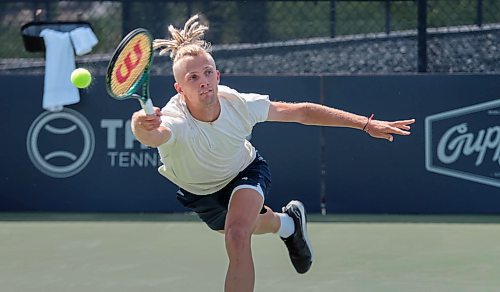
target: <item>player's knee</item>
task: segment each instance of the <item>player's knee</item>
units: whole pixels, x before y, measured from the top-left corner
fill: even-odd
[[[225,237],[226,247],[228,250],[237,252],[237,251],[249,248],[250,244],[251,236],[252,235],[251,228],[245,226],[241,224],[231,224],[226,226],[225,233]]]

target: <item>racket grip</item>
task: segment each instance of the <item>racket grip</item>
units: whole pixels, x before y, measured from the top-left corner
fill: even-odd
[[[149,97],[145,102],[141,100],[140,101],[142,108],[145,110],[146,114],[150,115],[154,114],[154,110],[153,106],[152,101]]]

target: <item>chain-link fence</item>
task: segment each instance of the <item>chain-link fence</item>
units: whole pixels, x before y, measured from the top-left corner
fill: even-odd
[[[167,37],[167,25],[182,26],[187,18],[196,13],[201,13],[211,29],[205,38],[213,44],[214,55],[222,73],[261,74],[346,73],[402,73],[424,71],[431,72],[500,72],[500,0],[385,0],[357,1],[341,0],[319,1],[163,1],[156,0],[136,1],[74,1],[33,0],[29,1],[3,1],[0,5],[1,46],[0,51],[0,70],[4,72],[43,72],[43,53],[26,52],[19,28],[24,24],[33,21],[88,21],[100,41],[90,55],[77,57],[77,61],[92,67],[96,70],[104,70],[110,55],[122,37],[133,28],[142,27],[149,29],[156,39]],[[170,73],[170,61],[165,57],[155,59],[154,73]],[[424,36],[417,31],[423,27],[428,32]],[[425,5],[423,10],[419,10],[419,5]],[[424,64],[423,70],[418,65]]]

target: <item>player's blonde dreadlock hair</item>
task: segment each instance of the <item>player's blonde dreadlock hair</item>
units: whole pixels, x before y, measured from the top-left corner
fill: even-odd
[[[200,53],[200,49],[206,52],[210,52],[211,48],[211,44],[203,40],[204,33],[208,30],[208,26],[204,25],[199,22],[199,15],[197,14],[190,18],[184,25],[184,29],[180,30],[175,28],[171,25],[168,27],[171,37],[170,39],[155,39],[153,43],[153,49],[160,49],[160,55],[164,55],[170,52],[170,57],[174,62],[184,56],[192,56]]]

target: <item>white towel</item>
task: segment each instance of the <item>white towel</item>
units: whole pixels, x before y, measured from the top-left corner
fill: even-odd
[[[93,46],[95,46],[98,42],[97,38],[93,32],[89,27],[80,27],[70,31],[70,35],[76,55],[81,56],[90,52]]]
[[[39,35],[44,38],[46,50],[46,62],[44,84],[44,91],[42,107],[49,111],[58,111],[62,110],[63,106],[80,102],[80,97],[78,89],[71,83],[70,78],[72,72],[75,68],[75,62],[73,48],[71,44],[69,32],[60,32],[49,29],[44,29]]]

